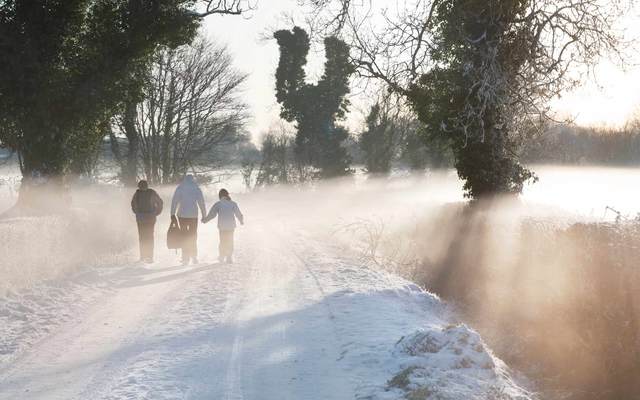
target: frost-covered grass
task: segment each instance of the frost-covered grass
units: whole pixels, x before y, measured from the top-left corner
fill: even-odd
[[[85,188],[72,190],[72,207],[68,212],[48,215],[4,217],[0,222],[0,296],[10,290],[18,290],[48,280],[57,279],[87,267],[116,264],[133,257],[132,249],[137,244],[135,222],[128,213],[128,200],[114,187],[95,187],[90,189]]]
[[[59,278],[83,267],[114,264],[123,259],[123,254],[130,250],[135,241],[130,232],[121,231],[109,221],[102,220],[98,218],[78,220],[59,216],[8,219],[0,222],[0,251],[2,258],[0,265],[0,294],[32,285],[41,281]]]
[[[348,240],[359,248],[363,258],[378,266],[401,274],[456,305],[469,323],[477,329],[502,359],[534,380],[547,397],[569,399],[609,399],[634,398],[640,390],[637,378],[640,374],[640,309],[640,224],[635,221],[624,223],[578,221],[578,217],[518,203],[499,201],[492,204],[479,204],[473,207],[462,204],[453,204],[426,211],[423,217],[402,225],[391,226],[375,219],[359,221],[350,227]],[[436,341],[424,339],[425,349],[437,348]]]
[[[510,372],[504,363],[496,357],[480,338],[479,334],[463,324],[436,327],[426,330],[421,330],[400,339],[396,346],[396,353],[400,353],[397,357],[408,356],[413,360],[389,381],[389,387],[398,389],[405,393],[405,399],[426,399],[430,398],[449,399],[463,398],[468,399],[493,399],[526,400],[534,397],[512,382]],[[447,381],[447,385],[441,385],[442,381]],[[457,375],[457,379],[451,378]]]

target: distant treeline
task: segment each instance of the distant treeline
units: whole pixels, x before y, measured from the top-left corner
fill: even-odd
[[[531,163],[589,164],[626,165],[640,165],[640,126],[633,124],[626,127],[617,129],[580,127],[571,125],[558,125],[551,128],[537,139],[531,142],[525,149],[524,160]]]

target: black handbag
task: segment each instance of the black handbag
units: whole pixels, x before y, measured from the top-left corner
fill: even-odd
[[[168,249],[180,249],[182,246],[182,232],[177,221],[176,220],[172,220],[167,233],[167,245]]]

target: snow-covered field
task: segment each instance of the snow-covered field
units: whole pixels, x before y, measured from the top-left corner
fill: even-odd
[[[461,322],[455,312],[436,297],[362,257],[376,235],[405,229],[446,203],[461,201],[460,183],[452,172],[418,177],[399,176],[388,180],[355,180],[303,189],[285,188],[237,194],[237,181],[232,189],[247,218],[247,225],[238,231],[236,264],[215,264],[217,239],[214,225],[200,226],[201,265],[181,267],[176,254],[163,248],[168,215],[166,210],[156,229],[157,263],[145,267],[135,263],[135,224],[128,210],[128,192],[106,187],[74,192],[78,222],[46,218],[4,220],[0,225],[4,255],[0,267],[0,399],[381,399],[526,399],[536,397],[525,390],[526,380],[495,357],[479,335]],[[545,213],[584,218],[613,218],[603,210],[606,204],[634,216],[633,190],[621,186],[593,196],[554,197],[553,193],[589,193],[603,180],[580,178],[573,169],[541,170],[542,183],[525,191],[524,202],[546,203]],[[4,186],[0,204],[11,204],[16,192]],[[221,184],[209,186],[207,196],[211,202]],[[171,188],[159,188],[168,207]],[[625,183],[639,171],[625,170]],[[417,241],[410,245],[427,246]]]
[[[512,379],[511,371],[491,353],[478,334],[460,322],[441,300],[393,274],[365,266],[346,240],[335,237],[336,226],[358,217],[378,214],[380,202],[396,205],[386,211],[387,217],[410,218],[416,205],[436,201],[423,192],[406,195],[415,182],[405,179],[389,182],[318,188],[312,191],[278,190],[236,195],[248,221],[238,232],[236,264],[216,264],[217,234],[213,225],[200,226],[200,265],[180,267],[176,254],[163,248],[167,217],[163,215],[157,228],[157,262],[149,267],[134,263],[94,264],[51,279],[35,280],[26,288],[8,291],[0,300],[0,399],[381,399],[525,399],[533,397]],[[350,196],[337,195],[351,186]]]
[[[363,267],[347,255],[349,250],[325,243],[326,238],[289,230],[287,225],[252,219],[238,234],[239,252],[235,265],[213,263],[215,238],[211,225],[206,227],[200,242],[205,263],[187,267],[177,266],[174,255],[166,251],[155,265],[97,269],[56,287],[9,296],[0,303],[1,335],[0,399],[351,399],[421,399],[430,396],[443,399],[530,398],[510,377],[508,369],[493,356],[476,333],[460,323],[438,298],[395,276]]]

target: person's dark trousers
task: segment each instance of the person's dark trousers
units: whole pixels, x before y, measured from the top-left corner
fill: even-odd
[[[191,259],[196,259],[198,255],[197,246],[197,238],[198,218],[182,218],[178,217],[181,231],[183,236],[182,259],[183,262],[187,262]]]
[[[151,219],[138,219],[137,224],[139,236],[140,259],[145,260],[151,261],[154,257],[154,236],[155,218]]]

